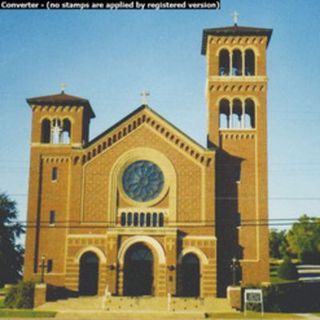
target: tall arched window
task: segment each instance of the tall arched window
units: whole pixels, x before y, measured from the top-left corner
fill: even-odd
[[[232,55],[232,75],[234,76],[238,76],[242,75],[242,52],[238,49],[234,49]]]
[[[62,143],[65,144],[69,144],[71,141],[71,123],[69,119],[65,119],[63,120],[62,133]]]
[[[220,101],[219,116],[219,127],[222,129],[230,128],[230,104],[228,100],[227,99],[223,99]]]
[[[247,76],[251,76],[255,75],[255,55],[253,50],[251,49],[247,49],[245,52],[245,75]]]
[[[251,99],[246,99],[245,104],[245,112],[244,127],[247,128],[251,129],[255,128],[255,105],[253,100]]]
[[[230,73],[230,60],[229,51],[225,49],[224,49],[220,51],[219,56],[219,75],[222,76],[229,75]]]
[[[50,120],[46,119],[44,119],[41,124],[41,143],[50,143],[51,137],[51,125]]]
[[[242,108],[242,103],[239,99],[235,99],[233,100],[232,111],[232,128],[239,129],[242,127],[242,117],[243,113]]]

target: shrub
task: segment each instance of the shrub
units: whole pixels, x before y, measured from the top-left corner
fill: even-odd
[[[308,313],[320,311],[320,283],[305,283],[293,282],[295,283],[278,284],[265,287],[261,287],[263,290],[263,294],[264,308],[266,312],[279,312],[302,313],[308,312]],[[248,305],[248,310],[253,310],[258,311],[260,306],[256,304],[257,305]]]
[[[281,265],[279,266],[278,271],[278,277],[285,280],[294,280],[298,279],[298,273],[295,264],[293,264],[290,258],[291,257],[286,257]]]
[[[23,282],[23,281],[12,287],[8,290],[8,292],[5,298],[4,303],[5,307],[10,308],[27,309],[31,309],[33,308],[34,296],[34,288],[35,286],[33,282],[29,281]]]

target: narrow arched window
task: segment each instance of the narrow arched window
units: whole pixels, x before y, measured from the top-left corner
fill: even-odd
[[[71,141],[71,123],[69,119],[65,119],[63,120],[62,133],[62,143],[65,144],[69,144]]]
[[[219,116],[219,128],[223,129],[230,128],[230,104],[228,100],[227,99],[223,99],[220,101]]]
[[[137,212],[135,212],[134,215],[134,221],[133,222],[134,226],[138,226],[139,222],[139,216]]]
[[[253,100],[251,99],[246,99],[245,104],[245,114],[244,127],[250,129],[251,129],[255,128],[256,124],[255,123],[255,105]]]
[[[41,124],[41,143],[50,143],[51,141],[51,131],[50,133],[51,127],[50,129],[51,125],[50,120],[46,119],[44,119]]]
[[[151,226],[151,214],[149,213],[147,213],[146,218],[146,226],[149,227]]]
[[[242,53],[239,49],[235,49],[234,51],[233,49],[232,60],[232,75],[235,76],[241,76],[242,74]]]
[[[130,211],[127,216],[127,225],[130,226],[132,225],[132,214]]]
[[[140,216],[140,225],[141,227],[145,226],[145,213],[141,213]]]
[[[163,227],[164,225],[164,216],[162,212],[159,214],[159,227]]]
[[[157,219],[158,221],[157,213],[153,213],[152,220],[152,226],[155,227],[156,227],[158,223]]]
[[[239,99],[235,99],[233,100],[232,111],[232,128],[238,129],[242,128],[242,118],[243,114],[242,103]]]
[[[220,51],[219,56],[219,75],[221,76],[225,76],[230,74],[230,60],[229,51],[225,49],[224,49]]]
[[[247,49],[245,52],[245,75],[247,76],[251,76],[255,75],[255,54],[253,50],[251,49]]]
[[[121,226],[125,226],[126,224],[126,214],[127,213],[123,212],[121,214],[121,223],[120,221],[121,225]]]

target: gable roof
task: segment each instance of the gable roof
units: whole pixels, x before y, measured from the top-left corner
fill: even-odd
[[[32,105],[47,106],[82,106],[88,110],[91,118],[94,118],[95,116],[94,112],[90,104],[89,100],[79,97],[66,94],[65,94],[63,90],[62,92],[58,94],[36,97],[34,97],[26,99],[27,103],[31,106]]]
[[[267,36],[267,47],[268,45],[273,31],[272,29],[260,28],[243,26],[233,25],[234,26],[230,26],[218,28],[214,28],[204,29],[203,31],[202,44],[202,48],[201,52],[204,56],[206,54],[207,40],[208,36],[212,35],[217,36]]]
[[[85,162],[96,156],[101,152],[124,138],[128,134],[138,129],[142,124],[146,124],[163,136],[163,138],[178,147],[184,152],[196,160],[208,166],[211,161],[214,150],[206,148],[187,135],[167,120],[161,116],[147,105],[142,105],[136,109],[125,117],[103,132],[90,141],[83,151],[84,151]]]

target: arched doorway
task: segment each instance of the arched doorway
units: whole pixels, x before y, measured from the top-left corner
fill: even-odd
[[[200,263],[198,258],[194,253],[189,253],[182,257],[181,272],[181,295],[188,297],[196,297],[200,296]]]
[[[147,246],[142,243],[136,243],[130,247],[127,251],[125,255],[124,264],[124,295],[129,296],[153,295],[153,256],[151,250]]]
[[[95,253],[89,251],[83,254],[80,259],[79,283],[79,293],[82,295],[96,295],[98,291],[99,266],[99,259]]]

